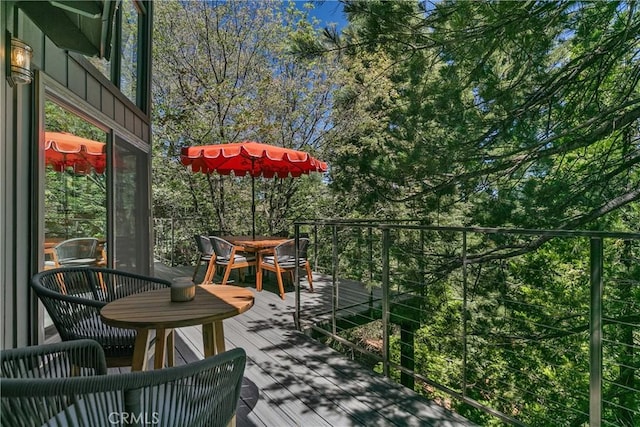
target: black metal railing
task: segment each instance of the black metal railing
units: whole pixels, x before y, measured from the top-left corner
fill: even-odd
[[[300,328],[316,334],[321,340],[351,354],[362,363],[483,425],[496,418],[515,425],[640,425],[640,233],[595,232],[556,230],[526,230],[423,226],[414,220],[401,222],[321,220],[295,223],[296,233],[307,232],[312,240],[312,269],[326,276],[328,286],[317,290],[330,302],[320,309],[308,303],[313,298],[323,297],[296,289],[296,319]]]

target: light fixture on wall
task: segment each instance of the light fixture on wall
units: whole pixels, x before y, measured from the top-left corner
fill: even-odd
[[[10,79],[15,84],[30,84],[33,78],[33,73],[31,69],[32,48],[24,42],[14,37],[10,37]]]

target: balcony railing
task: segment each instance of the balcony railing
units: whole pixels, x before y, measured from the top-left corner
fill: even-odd
[[[296,317],[299,327],[349,354],[366,365],[483,425],[499,420],[516,425],[640,426],[640,233],[490,229],[421,226],[414,221],[390,224],[373,221],[311,221],[295,223],[296,234],[308,233],[312,241],[311,257],[313,270],[330,276],[332,284],[325,311],[305,310],[305,301],[318,296],[296,288]]]

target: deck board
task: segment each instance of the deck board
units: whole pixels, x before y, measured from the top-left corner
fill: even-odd
[[[237,426],[434,426],[473,425],[467,420],[425,399],[414,392],[375,373],[295,329],[293,316],[294,308],[294,294],[289,285],[285,301],[281,300],[273,283],[267,283],[262,292],[255,292],[255,304],[249,311],[224,321],[226,348],[243,347],[248,357],[237,419]],[[304,285],[301,293],[306,321],[322,321],[327,312],[331,311],[331,283],[328,277],[314,274],[314,293],[310,293]],[[179,328],[176,340],[177,363],[185,363],[203,357],[201,327]],[[341,282],[339,309],[352,305],[367,305],[369,298],[369,292],[362,284]],[[193,267],[168,267],[156,263],[155,275],[166,279],[192,275]],[[359,308],[350,307],[351,312],[356,312]]]

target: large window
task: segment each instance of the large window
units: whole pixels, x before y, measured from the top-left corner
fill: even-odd
[[[121,92],[127,96],[130,100],[138,105],[137,98],[137,93],[139,70],[139,53],[140,47],[139,28],[141,7],[138,1],[130,0],[123,0],[121,4],[121,11],[120,15],[121,23],[120,54],[121,65],[120,68],[119,85]]]
[[[138,91],[140,84],[139,78],[143,74],[142,63],[144,48],[141,42],[141,28],[146,11],[144,2],[137,0],[124,0],[118,5],[117,17],[113,34],[111,60],[93,57],[88,59],[102,74],[119,87],[121,92],[136,105],[141,106]]]
[[[95,254],[97,264],[102,261],[102,252],[107,234],[107,152],[106,148],[107,132],[59,105],[48,98],[45,102],[45,140],[43,145],[45,162],[44,181],[44,227],[45,245],[43,249],[45,262],[44,268],[60,267],[57,253],[53,250],[60,242],[81,238],[96,239],[98,243]]]

